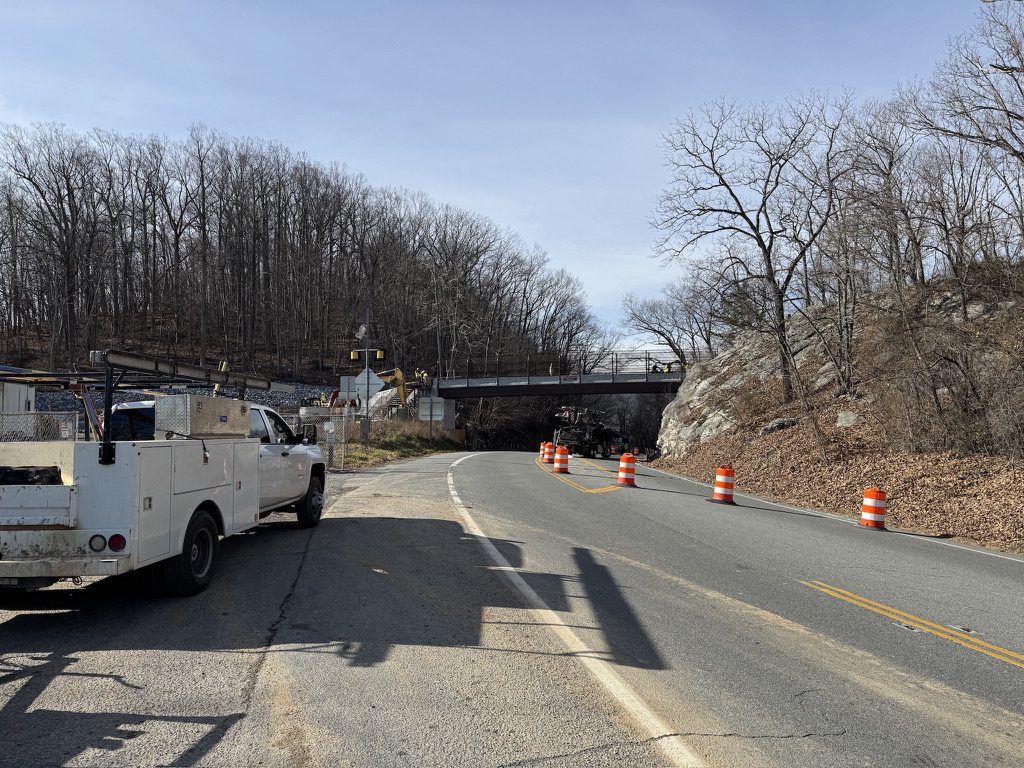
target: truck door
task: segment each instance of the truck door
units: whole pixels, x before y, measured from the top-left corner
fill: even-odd
[[[272,442],[269,428],[260,409],[253,407],[250,411],[250,437],[260,438],[259,455],[259,511],[266,511],[280,505],[285,497],[282,489],[283,481],[284,460],[281,455],[283,447]]]
[[[307,492],[308,458],[300,441],[296,440],[290,429],[280,416],[269,410],[264,412],[270,427],[272,444],[281,449],[279,456],[281,463],[282,495],[283,504],[299,499]]]

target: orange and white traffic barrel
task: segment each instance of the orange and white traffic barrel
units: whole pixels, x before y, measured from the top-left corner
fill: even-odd
[[[724,465],[716,468],[715,479],[713,489],[713,494],[710,501],[717,503],[730,504],[734,504],[733,495],[733,491],[735,483],[735,473],[732,465]]]
[[[569,474],[569,452],[567,446],[560,445],[555,448],[554,465],[554,471],[557,473]]]
[[[555,448],[553,442],[546,442],[544,445],[543,463],[553,464],[554,460]]]
[[[617,485],[635,487],[635,458],[631,453],[626,453],[621,455],[619,464]]]
[[[543,461],[545,455],[545,451],[546,443],[541,441],[539,449],[539,454],[538,458]]]
[[[868,487],[864,491],[859,525],[878,530],[885,530],[885,519],[887,504],[887,495],[885,491],[875,487]]]

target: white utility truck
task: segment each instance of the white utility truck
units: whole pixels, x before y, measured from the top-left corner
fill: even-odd
[[[273,410],[241,400],[180,394],[114,407],[108,389],[102,441],[0,442],[0,588],[40,588],[64,579],[123,574],[134,569],[159,564],[166,587],[172,593],[184,595],[200,593],[212,580],[220,538],[253,528],[270,511],[294,505],[300,525],[317,525],[323,510],[325,466],[313,427],[298,437]]]

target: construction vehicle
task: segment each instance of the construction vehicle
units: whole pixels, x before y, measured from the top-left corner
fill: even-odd
[[[392,385],[397,391],[401,406],[405,408],[409,407],[408,391],[404,374],[398,367],[390,370],[380,372],[376,374],[378,378],[386,384]]]
[[[414,416],[420,393],[428,386],[419,378],[408,380],[401,369],[395,368],[375,374],[379,379],[392,388],[383,390],[371,400],[371,415],[376,418],[386,414],[390,408],[400,408],[410,416]],[[392,392],[391,397],[386,393]],[[394,401],[397,395],[397,403]]]
[[[325,463],[312,424],[296,435],[273,410],[241,400],[184,393],[133,403],[113,405],[113,391],[120,383],[138,389],[142,385],[195,382],[207,385],[217,382],[238,388],[288,389],[264,379],[109,350],[90,355],[104,371],[36,376],[37,382],[52,386],[104,381],[104,405],[98,443],[73,439],[0,443],[0,588],[37,589],[67,578],[79,584],[84,577],[118,575],[146,566],[157,565],[164,584],[173,594],[188,595],[204,590],[212,578],[221,538],[253,528],[266,513],[293,505],[300,525],[317,525],[324,506]]]
[[[600,418],[600,412],[576,406],[562,406],[555,415],[563,424],[555,430],[554,441],[556,445],[566,445],[570,453],[590,458],[600,455],[604,458],[625,452],[634,443],[629,436],[606,425]]]

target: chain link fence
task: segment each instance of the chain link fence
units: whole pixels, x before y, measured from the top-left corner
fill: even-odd
[[[362,420],[356,421],[354,409],[345,409],[345,411],[328,414],[295,414],[289,418],[289,425],[296,434],[300,434],[304,425],[314,424],[317,430],[317,442],[322,448],[328,469],[344,469],[344,459],[350,443],[361,439],[360,426]]]
[[[317,430],[317,441],[323,452],[328,469],[344,470],[347,465],[348,457],[357,451],[361,461],[365,462],[365,452],[362,446],[364,435],[362,429],[365,424],[372,424],[371,444],[396,439],[401,440],[403,436],[416,440],[428,437],[428,424],[413,419],[391,418],[372,419],[368,422],[356,414],[352,408],[346,412],[340,411],[330,414],[298,414],[288,417],[289,425],[296,434],[301,434],[304,425],[314,425]],[[465,440],[465,430],[445,430],[441,422],[435,422],[433,432],[436,439],[446,438],[460,442]]]
[[[79,414],[72,412],[61,412],[39,411],[30,412],[0,413],[0,442],[51,441],[76,440],[78,436]]]

